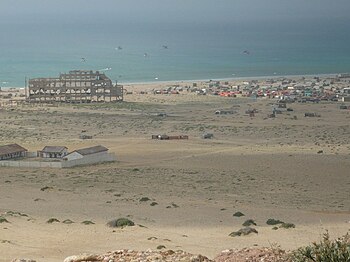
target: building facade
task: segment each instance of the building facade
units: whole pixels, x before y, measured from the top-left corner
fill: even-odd
[[[74,151],[65,156],[64,159],[69,161],[81,159],[88,157],[90,158],[93,157],[99,158],[97,157],[103,156],[108,154],[109,149],[103,146],[100,145],[92,147],[76,150]]]
[[[17,144],[8,144],[10,145],[6,145],[0,146],[0,161],[3,160],[15,159],[19,158],[26,157],[28,150],[22,147]]]
[[[105,74],[98,71],[75,70],[70,72],[67,74],[62,74],[57,78],[38,78],[30,79],[28,83],[27,94],[27,102],[50,103],[55,102],[78,103],[105,102],[112,102],[123,101],[123,86],[121,85],[113,84],[111,80]]]
[[[63,146],[45,146],[42,150],[37,152],[37,156],[43,158],[61,158],[65,157],[68,153],[68,148]]]

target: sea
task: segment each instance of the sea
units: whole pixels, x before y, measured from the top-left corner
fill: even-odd
[[[350,26],[347,21],[299,22],[275,22],[247,23],[243,21],[225,24],[195,23],[190,24],[126,22],[122,23],[87,21],[65,21],[37,21],[33,22],[1,21],[0,26],[0,84],[1,88],[12,87],[24,87],[26,79],[41,77],[56,77],[61,73],[73,70],[99,70],[118,83],[131,83],[165,81],[224,79],[248,77],[332,74],[350,72]]]

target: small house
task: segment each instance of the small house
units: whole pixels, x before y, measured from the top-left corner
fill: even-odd
[[[65,157],[68,153],[68,148],[63,146],[46,146],[40,151],[38,151],[38,157],[45,158],[61,158]]]
[[[97,146],[76,150],[66,155],[64,158],[65,159],[69,161],[78,159],[82,159],[85,157],[97,157],[108,154],[108,151],[109,149],[103,146],[99,145]]]
[[[10,145],[6,145],[0,146],[0,160],[4,160],[13,159],[24,157],[27,155],[28,150],[22,147],[17,144],[8,144]]]

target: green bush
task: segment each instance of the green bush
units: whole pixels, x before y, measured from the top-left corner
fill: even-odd
[[[239,217],[246,216],[241,212],[239,211],[235,213],[232,215],[235,217]]]
[[[72,220],[68,219],[65,220],[61,222],[65,224],[70,224],[74,223]]]
[[[282,223],[280,226],[280,228],[290,229],[291,228],[295,228],[295,224],[291,223]]]
[[[50,223],[60,222],[58,219],[54,218],[51,218],[47,220],[47,223],[52,224]]]
[[[9,211],[5,213],[7,214],[5,215],[14,216],[19,216],[28,217],[28,215],[23,213],[11,211]]]
[[[5,218],[1,216],[0,217],[0,223],[9,223],[9,221]]]
[[[280,220],[276,219],[278,220],[274,219],[271,218],[267,220],[266,223],[268,225],[274,225],[283,224],[284,222]]]
[[[151,200],[151,199],[147,197],[143,197],[138,201],[142,202],[146,202]]]
[[[248,226],[255,225],[256,226],[257,225],[255,221],[253,219],[249,219],[245,221],[242,225],[247,227]]]
[[[345,236],[335,240],[331,240],[328,231],[323,236],[323,240],[319,243],[314,243],[309,246],[300,248],[292,253],[292,258],[293,262],[350,262],[350,235],[346,234]]]
[[[167,248],[163,245],[158,245],[157,248],[158,250]]]
[[[128,226],[133,226],[135,225],[134,222],[126,218],[118,218],[120,219],[115,219],[108,222],[107,225],[107,226],[112,227],[118,227],[122,228]]]
[[[90,225],[95,224],[95,223],[89,220],[84,220],[86,221],[80,222],[85,225]]]

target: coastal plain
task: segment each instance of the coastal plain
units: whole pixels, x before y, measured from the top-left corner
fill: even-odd
[[[34,105],[25,104],[0,109],[0,144],[18,143],[32,151],[40,150],[47,145],[67,146],[70,151],[87,146],[104,145],[117,155],[117,162],[64,169],[0,168],[0,214],[9,222],[0,223],[0,262],[9,261],[16,257],[25,257],[41,261],[62,261],[66,256],[82,253],[103,253],[110,250],[125,249],[144,250],[164,246],[168,249],[180,249],[193,253],[199,253],[212,258],[223,250],[235,248],[280,246],[284,249],[291,250],[318,240],[328,230],[332,238],[342,236],[350,230],[350,110],[339,110],[339,103],[328,101],[317,103],[290,103],[291,111],[285,111],[273,118],[269,118],[277,99],[198,95],[184,91],[179,94],[153,94],[150,90],[161,88],[162,84],[124,86],[129,92],[122,103]],[[239,237],[229,237],[230,232],[239,230],[246,219],[254,219],[258,234]],[[115,229],[106,226],[107,221],[124,216],[135,222],[135,226]],[[295,228],[274,230],[266,221],[272,218],[295,224]],[[189,135],[189,140],[152,140],[150,136],[159,134],[176,135]],[[83,130],[94,137],[90,140],[81,140],[79,136]],[[305,112],[314,112],[321,117],[304,117]],[[203,133],[213,133],[213,139],[202,139]],[[214,114],[218,110],[231,110],[232,114]],[[245,112],[256,108],[254,117]],[[46,223],[51,218],[58,219],[57,223]],[[232,216],[237,212],[243,212],[243,217]],[[61,223],[68,219],[73,223]]]

